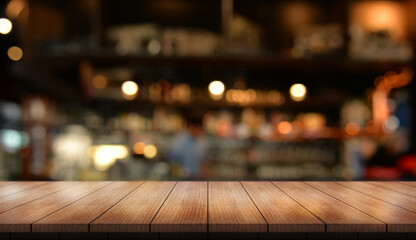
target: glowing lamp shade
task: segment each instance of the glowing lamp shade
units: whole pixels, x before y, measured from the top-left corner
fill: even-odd
[[[12,29],[12,25],[11,21],[5,18],[0,18],[0,33],[3,34],[8,34]]]
[[[220,96],[224,93],[225,87],[223,83],[220,81],[217,80],[213,81],[209,84],[208,89],[210,93],[211,94],[215,96]]]
[[[298,83],[293,85],[290,87],[290,95],[292,99],[293,100],[298,102],[304,100],[306,96],[307,90],[305,86],[302,84]]]
[[[19,61],[23,56],[23,52],[21,48],[15,46],[8,48],[7,54],[10,59],[14,61]]]
[[[138,85],[135,82],[131,81],[127,81],[123,83],[121,88],[123,93],[126,95],[131,96],[136,95],[139,89]]]
[[[406,37],[407,26],[406,15],[406,7],[404,3],[399,1],[357,1],[352,4],[350,8],[349,15],[349,20],[351,25],[355,26],[359,26],[363,28],[368,31],[374,32],[381,31],[388,31],[392,38],[397,39],[405,39]]]

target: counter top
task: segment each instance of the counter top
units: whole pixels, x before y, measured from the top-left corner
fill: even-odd
[[[416,232],[416,182],[209,182],[203,181],[181,182],[132,181],[134,182],[0,182],[0,232],[187,232],[351,232]]]

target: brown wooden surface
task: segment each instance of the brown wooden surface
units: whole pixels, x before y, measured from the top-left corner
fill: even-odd
[[[313,215],[302,206],[271,183],[267,182],[242,182],[242,184],[247,191],[258,208],[263,215],[269,225],[269,232],[325,232],[325,224]]]
[[[141,185],[144,182],[114,182],[109,185],[74,203],[32,224],[32,232],[89,232],[89,224],[115,204]]]
[[[207,232],[207,182],[178,182],[166,201],[151,224],[151,232]]]
[[[19,207],[13,209],[4,213],[0,214],[0,232],[30,232],[32,223],[57,211],[73,203],[86,196],[111,183],[112,182],[85,182],[68,188],[28,203]]]
[[[169,237],[179,233],[198,234],[202,232],[210,232],[210,238],[215,238],[217,232],[242,232],[242,236],[249,238],[259,232],[272,232],[280,234],[291,232],[308,232],[308,239],[325,237],[322,232],[350,232],[359,234],[339,234],[340,237],[357,236],[365,236],[366,232],[374,232],[394,234],[407,232],[407,237],[416,232],[416,186],[411,182],[204,182],[159,182],[149,181],[144,182],[0,182],[0,232],[48,232],[52,233],[81,232],[127,232],[147,234],[159,234],[160,238]]]
[[[416,212],[416,198],[405,194],[382,187],[376,186],[376,185],[364,182],[338,182],[339,184],[350,188],[355,190],[366,194],[384,201],[406,209]]]
[[[416,187],[416,182],[402,181],[404,182],[398,182],[401,184],[407,185],[411,186]]]
[[[257,208],[252,201],[242,186],[239,182],[209,182],[208,205],[208,212],[209,232],[267,232],[267,224]]]
[[[0,213],[1,213],[24,204],[54,193],[79,183],[80,182],[72,182],[66,181],[68,182],[52,182],[42,185],[38,187],[29,189],[21,192],[0,198]]]
[[[328,195],[302,182],[273,182],[276,186],[289,195],[299,203],[324,222],[326,223],[326,232],[378,232],[386,230],[386,225],[382,222]]]
[[[146,182],[121,201],[98,218],[91,224],[90,229],[91,232],[148,232],[150,231],[149,227],[152,220],[154,218],[174,186],[176,182]]]
[[[0,181],[0,187],[4,187],[3,186],[14,184],[19,182],[11,181]]]
[[[49,182],[18,182],[20,183],[12,184],[5,185],[1,187],[0,188],[0,197],[2,197],[25,191],[32,188],[35,188],[48,183]]]
[[[416,184],[414,187],[410,185],[404,184],[400,182],[367,182],[374,185],[394,191],[409,195],[415,197],[416,197]]]
[[[387,232],[416,232],[416,213],[409,211],[368,195],[340,185],[333,182],[306,182],[310,185],[353,207],[370,215],[375,218],[380,220],[387,224]]]

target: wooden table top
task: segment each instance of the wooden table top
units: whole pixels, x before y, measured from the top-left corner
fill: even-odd
[[[132,182],[0,182],[0,232],[387,232],[416,232],[416,182],[207,182],[203,181],[187,182],[169,182],[136,181]]]

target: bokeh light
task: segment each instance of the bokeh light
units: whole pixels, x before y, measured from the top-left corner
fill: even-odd
[[[123,93],[126,95],[131,96],[132,96],[136,95],[139,89],[138,85],[135,82],[131,81],[127,81],[123,83],[121,88]]]
[[[15,153],[22,148],[27,146],[29,141],[28,133],[24,132],[20,132],[16,130],[12,129],[5,129],[0,131],[0,143],[3,149],[4,150],[9,153]]]
[[[54,139],[52,146],[52,151],[54,155],[52,164],[54,169],[65,166],[77,166],[84,169],[89,168],[91,163],[90,159],[88,155],[88,151],[91,146],[93,142],[92,136],[90,135],[89,131],[85,126],[79,125],[69,125],[64,128],[63,132],[57,135]]]
[[[105,76],[101,75],[98,75],[94,76],[94,77],[92,81],[94,87],[98,89],[102,89],[106,87],[108,83],[107,78]]]
[[[0,18],[0,33],[3,34],[8,34],[12,29],[12,25],[11,21],[5,18]]]
[[[305,99],[307,90],[305,86],[302,84],[298,83],[293,85],[290,87],[290,92],[291,98],[295,101],[301,101]]]
[[[191,98],[191,89],[189,85],[187,84],[180,84],[173,86],[173,87],[171,91],[171,96],[173,100],[185,103],[189,102]]]
[[[292,130],[292,125],[291,123],[286,121],[284,121],[280,122],[277,126],[277,129],[280,134],[289,134]]]
[[[8,48],[7,54],[10,59],[14,61],[18,61],[22,58],[23,54],[23,52],[21,48],[15,46]]]
[[[26,2],[23,0],[14,0],[10,1],[6,8],[6,14],[9,18],[14,19],[18,18],[21,13],[25,7],[26,6]]]
[[[345,127],[345,131],[348,135],[352,135],[350,136],[356,135],[360,133],[360,127],[357,123],[353,122],[349,122],[351,123],[347,123]]]
[[[351,22],[354,26],[358,26],[364,29],[369,32],[388,31],[390,36],[395,39],[401,39],[405,37],[406,33],[406,8],[404,4],[400,2],[392,1],[357,1],[352,4],[350,10],[349,17]]]
[[[400,122],[398,118],[396,116],[392,115],[387,118],[383,124],[382,127],[385,132],[389,133],[393,132],[397,130],[400,124]]]
[[[141,155],[144,154],[144,149],[146,146],[147,145],[143,142],[136,142],[133,147],[133,151],[137,154]]]
[[[146,158],[150,159],[154,158],[157,154],[157,149],[155,145],[149,144],[150,145],[146,145],[143,150],[143,154]]]
[[[118,159],[122,159],[127,158],[129,153],[127,148],[123,145],[96,145],[98,146],[94,146],[90,147],[88,151],[90,158],[92,158],[94,163],[95,168],[99,170],[104,171],[111,167],[116,161]]]
[[[151,40],[148,44],[147,48],[150,54],[154,55],[158,55],[156,54],[160,53],[161,49],[161,45],[159,41],[155,40]]]
[[[225,88],[224,84],[220,81],[216,80],[210,83],[208,87],[210,94],[214,95],[215,96],[221,96],[224,92]]]

